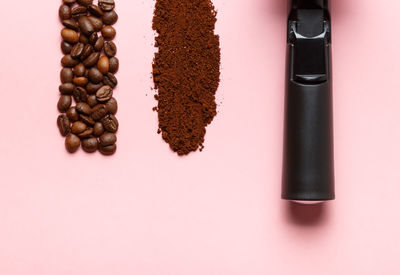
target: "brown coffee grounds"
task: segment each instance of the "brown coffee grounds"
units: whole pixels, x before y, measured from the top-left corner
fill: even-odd
[[[159,105],[154,109],[158,111],[159,125],[159,133],[162,133],[162,137],[170,146],[172,150],[180,155],[185,155],[198,149],[202,150],[207,125],[211,123],[216,114],[215,94],[219,85],[220,77],[220,51],[219,36],[214,34],[216,19],[216,12],[210,0],[156,0],[153,22],[153,28],[158,34],[155,45],[158,49],[153,62],[153,79],[157,93],[155,97]]]

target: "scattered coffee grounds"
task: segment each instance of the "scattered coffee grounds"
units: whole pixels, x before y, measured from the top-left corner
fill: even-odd
[[[59,16],[64,27],[61,32],[62,39],[61,48],[64,55],[61,61],[63,67],[60,73],[61,83],[59,87],[60,97],[57,106],[60,114],[57,119],[57,125],[62,136],[66,137],[65,145],[68,152],[73,153],[81,147],[85,152],[92,153],[98,151],[105,155],[111,155],[115,153],[117,139],[115,134],[118,130],[118,121],[114,115],[117,113],[118,106],[113,94],[118,82],[114,75],[119,69],[119,60],[115,57],[117,50],[116,45],[111,41],[117,35],[113,25],[118,19],[118,14],[114,11],[115,5],[114,0],[99,0],[97,5],[93,4],[93,0],[64,0],[59,9]]]
[[[162,137],[178,155],[185,155],[197,150],[202,150],[207,126],[217,114],[216,109],[215,94],[219,85],[220,75],[220,51],[219,36],[214,34],[216,19],[216,12],[210,0],[156,0],[153,22],[153,28],[157,33],[155,45],[158,49],[153,62],[153,77],[156,93],[155,97],[159,105],[153,109],[158,111],[159,125],[159,133],[162,133]]]

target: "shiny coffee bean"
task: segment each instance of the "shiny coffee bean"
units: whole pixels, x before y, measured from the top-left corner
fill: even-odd
[[[88,68],[89,67],[90,67],[94,66],[98,61],[100,57],[100,53],[99,52],[95,52],[91,54],[84,60],[83,64]]]
[[[64,28],[61,32],[61,37],[62,35],[63,40],[69,43],[74,44],[78,42],[79,41],[79,37],[76,31],[75,31],[71,29]]]
[[[89,41],[90,45],[95,45],[95,44],[98,39],[98,34],[96,32],[92,33],[89,37]]]
[[[59,86],[59,90],[62,95],[72,95],[75,88],[75,85],[72,83],[64,83]]]
[[[104,44],[104,50],[105,54],[109,57],[113,57],[115,56],[117,52],[117,48],[114,42],[110,41]]]
[[[114,0],[99,0],[98,3],[99,7],[104,11],[110,11],[114,9],[115,5]]]
[[[82,56],[84,48],[85,45],[82,43],[78,43],[76,44],[75,44],[71,51],[71,54],[72,58],[77,59],[78,59]]]
[[[105,41],[104,37],[100,36],[102,37],[99,37],[93,47],[94,47],[94,50],[99,52],[103,49]]]
[[[119,69],[119,62],[118,58],[114,57],[113,57],[109,59],[109,65],[110,63],[109,72],[115,74]]]
[[[92,5],[94,4],[88,6],[88,8],[89,12],[93,15],[98,17],[102,17],[104,13],[103,12],[101,8],[96,5]]]
[[[71,5],[70,6],[74,4],[76,1],[77,0],[63,0],[63,3],[67,5]]]
[[[113,10],[114,11],[106,12],[104,13],[102,19],[104,24],[108,25],[112,25],[116,23],[118,19],[118,17],[117,13]]]
[[[69,55],[72,49],[73,45],[65,41],[62,41],[61,44],[61,49],[63,53],[63,54],[67,55],[68,53]]]
[[[78,6],[74,8],[71,11],[72,17],[75,19],[77,19],[82,16],[86,16],[87,14],[87,8],[83,6]]]
[[[58,110],[62,113],[66,112],[70,107],[72,103],[72,101],[71,96],[67,95],[61,95],[58,102],[57,106]]]
[[[116,34],[116,33],[115,29],[111,26],[107,25],[108,26],[104,26],[101,31],[102,35],[105,39],[106,40],[111,40],[115,38]]]
[[[77,121],[73,123],[71,127],[71,130],[73,134],[77,135],[84,132],[85,130],[86,132],[87,127],[88,126],[84,123],[80,121]]]
[[[86,90],[82,87],[76,87],[73,93],[73,97],[76,103],[83,102],[87,102],[88,100],[88,96]]]
[[[59,16],[61,20],[66,20],[71,18],[71,10],[69,6],[67,5],[61,5],[59,9]]]
[[[73,134],[69,134],[66,139],[65,141],[65,145],[68,152],[73,153],[74,153],[79,149],[80,145],[80,138]]]
[[[77,0],[77,3],[83,6],[87,6],[92,5],[93,1],[94,0]]]
[[[78,24],[80,28],[80,30],[84,35],[89,36],[94,32],[94,28],[91,22],[87,16],[81,16],[78,20]]]
[[[88,137],[92,136],[93,132],[93,128],[89,128],[91,127],[88,128],[83,132],[79,134],[78,133],[78,137],[82,139],[85,138],[90,138]]]
[[[65,137],[66,136],[70,133],[70,122],[67,116],[65,115],[59,115],[57,119],[57,124],[61,135]]]
[[[85,44],[85,45],[89,43],[89,38],[85,35],[82,33],[79,35],[79,42]]]
[[[82,140],[82,148],[85,152],[90,153],[96,152],[98,148],[98,142],[97,138],[92,137],[90,138],[89,138]]]
[[[70,107],[66,113],[66,114],[70,121],[75,122],[79,120],[79,114],[76,109],[75,107]]]
[[[62,23],[66,28],[71,29],[75,31],[79,31],[79,29],[78,24],[74,21],[76,20],[68,19],[67,20],[63,20]]]
[[[90,95],[89,97],[88,95],[88,99],[87,103],[88,103],[91,108],[92,106],[92,108],[98,104],[98,103],[97,99],[95,95]]]
[[[101,145],[103,146],[107,146],[115,144],[117,142],[117,138],[115,134],[113,133],[104,133],[104,134],[100,136],[99,140]]]
[[[101,136],[104,132],[105,131],[103,126],[101,122],[96,122],[93,128],[93,135],[97,137]]]
[[[104,84],[102,83],[95,84],[93,83],[88,83],[88,85],[86,87],[87,92],[92,95],[96,93],[100,88],[104,86]]]
[[[109,86],[103,86],[103,87],[99,89],[96,93],[96,95],[97,101],[101,102],[105,102],[111,99],[113,95],[113,89]]]
[[[103,83],[106,85],[111,86],[109,87],[114,88],[116,87],[118,83],[117,78],[113,75],[115,74],[109,73],[108,72],[105,76],[104,74]]]
[[[93,51],[93,47],[90,45],[85,45],[81,58],[81,60],[84,60],[88,58]]]
[[[108,156],[113,155],[116,151],[117,148],[116,144],[112,144],[114,145],[106,146],[101,146],[100,144],[99,148],[99,152],[104,155]]]
[[[86,77],[75,77],[73,81],[76,86],[85,87],[88,83],[88,78]]]
[[[64,67],[68,67],[71,68],[75,66],[79,63],[79,61],[73,58],[72,57],[69,53],[68,55],[66,55],[62,58],[61,63]]]
[[[119,124],[118,121],[114,115],[108,115],[101,119],[101,123],[102,123],[105,130],[109,132],[114,133],[118,131]]]
[[[87,125],[91,127],[93,127],[95,123],[95,122],[90,116],[81,114],[80,116],[80,120]]]
[[[114,115],[116,114],[118,110],[118,106],[117,102],[115,98],[112,98],[105,103],[106,110],[110,113]]]
[[[93,26],[94,30],[97,32],[101,31],[102,27],[103,27],[103,23],[101,19],[97,17],[93,16],[90,16],[88,17]]]
[[[108,114],[108,110],[107,112],[105,105],[101,104],[97,105],[92,109],[92,112],[91,117],[96,121],[100,120]]]
[[[81,77],[85,75],[86,71],[86,67],[81,63],[80,63],[74,67],[73,71],[76,77]]]
[[[103,75],[101,71],[95,67],[93,67],[89,70],[88,75],[90,82],[95,84],[100,83],[103,79]]]
[[[72,83],[73,78],[74,76],[73,72],[71,68],[63,68],[60,73],[60,77],[61,81],[63,84],[68,83]]]
[[[103,74],[104,74],[108,73],[110,65],[109,62],[109,58],[106,56],[102,56],[99,60],[97,64],[97,67],[99,71]]]
[[[92,111],[91,107],[88,104],[84,102],[80,102],[76,104],[76,109],[78,113],[86,115],[90,115]]]

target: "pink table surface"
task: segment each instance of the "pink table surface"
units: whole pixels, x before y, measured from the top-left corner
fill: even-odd
[[[319,208],[305,208],[289,205],[280,200],[286,10],[286,0],[213,0],[219,12],[217,30],[221,36],[222,54],[222,81],[218,92],[219,114],[207,130],[205,151],[179,159],[157,135],[157,116],[151,109],[156,104],[152,95],[151,64],[154,50],[151,23],[154,0],[117,0],[120,19],[117,25],[120,66],[118,91],[120,128],[117,154],[111,158],[81,153],[72,156],[66,153],[55,125],[60,65],[58,6],[61,1],[45,0],[41,1],[3,1],[0,52],[1,125],[0,130],[0,274],[5,275],[153,275],[171,275],[360,274],[400,274],[400,198],[399,156],[400,152],[400,93],[399,89],[400,61],[399,1],[339,0],[332,2],[333,32],[335,137],[337,200]]]

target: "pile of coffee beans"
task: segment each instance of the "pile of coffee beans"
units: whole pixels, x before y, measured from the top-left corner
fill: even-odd
[[[117,139],[115,134],[118,130],[118,121],[115,116],[118,108],[117,101],[113,96],[113,92],[118,83],[117,79],[114,74],[119,70],[119,60],[115,57],[117,50],[116,46],[112,41],[116,35],[116,31],[112,25],[118,20],[118,16],[114,9],[115,5],[114,0],[99,0],[97,5],[93,4],[93,0],[64,0],[59,9],[59,16],[64,27],[61,32],[62,39],[61,48],[64,55],[61,61],[63,67],[60,73],[61,83],[59,87],[60,95],[57,107],[60,113],[57,123],[61,135],[65,137],[65,145],[68,152],[75,153],[81,145],[84,151],[90,153],[98,151],[105,155],[111,155],[115,153]]]

